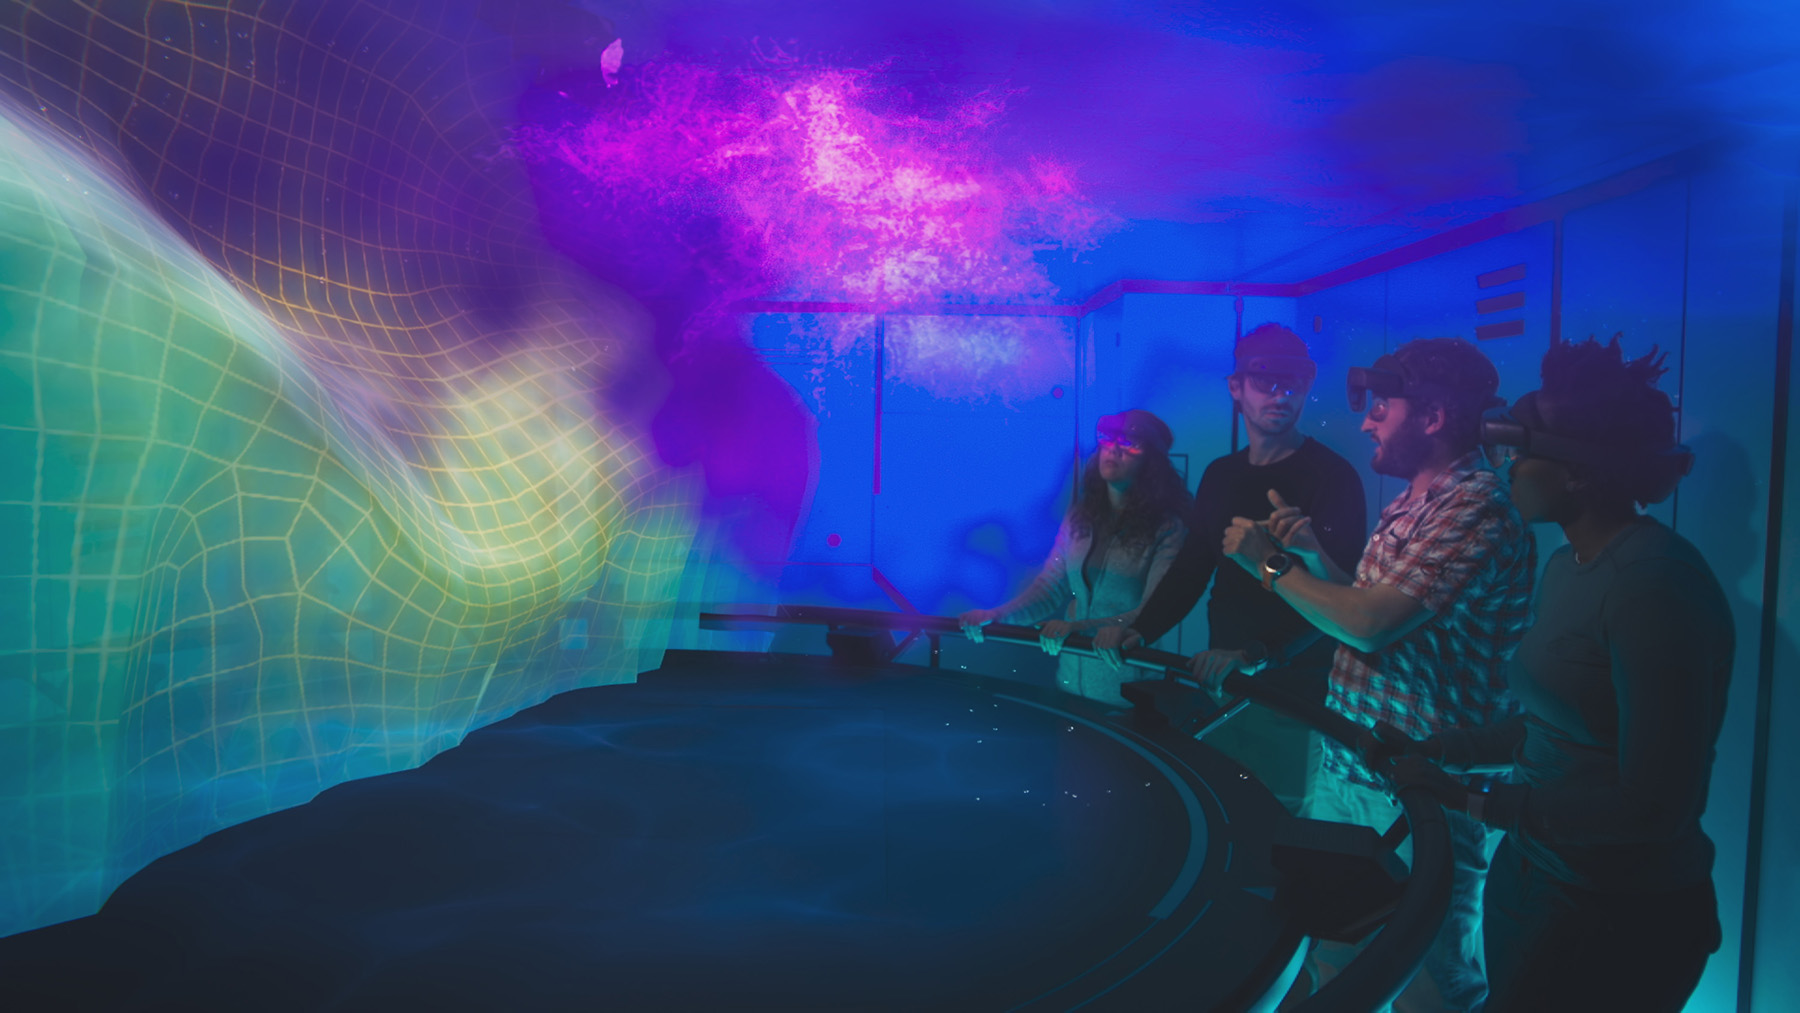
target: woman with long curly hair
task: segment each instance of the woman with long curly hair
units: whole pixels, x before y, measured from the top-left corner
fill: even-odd
[[[1542,387],[1484,420],[1483,442],[1511,463],[1512,497],[1525,521],[1560,525],[1568,543],[1549,558],[1537,593],[1536,618],[1511,663],[1508,681],[1524,713],[1495,725],[1442,732],[1420,743],[1403,743],[1391,729],[1378,729],[1370,752],[1399,748],[1418,753],[1392,760],[1395,781],[1430,787],[1445,804],[1506,833],[1487,878],[1484,921],[1490,1013],[1610,1009],[1675,1013],[1683,1007],[1721,938],[1712,880],[1714,845],[1701,827],[1732,667],[1735,631],[1726,595],[1696,546],[1638,508],[1667,498],[1692,464],[1692,453],[1677,443],[1673,403],[1655,384],[1664,367],[1654,354],[1627,360],[1616,337],[1612,342],[1555,343],[1542,361]],[[1455,769],[1511,763],[1513,780],[1473,794],[1421,758]]]
[[[1192,500],[1167,455],[1174,439],[1168,426],[1150,412],[1136,409],[1101,418],[1097,427],[1099,446],[1086,465],[1078,495],[1064,519],[1051,554],[1036,578],[1018,595],[998,608],[971,610],[959,619],[972,640],[980,641],[982,627],[993,622],[1028,625],[1042,622],[1040,643],[1049,654],[1058,655],[1064,640],[1072,634],[1090,635],[1106,625],[1129,626],[1162,579],[1187,536],[1186,518]],[[1058,688],[1100,701],[1124,704],[1118,688],[1131,675],[1096,660],[1062,655],[1058,672]]]

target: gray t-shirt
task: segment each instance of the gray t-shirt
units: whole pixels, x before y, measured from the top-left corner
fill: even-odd
[[[1644,518],[1613,539],[1592,561],[1578,564],[1569,546],[1556,551],[1547,564],[1537,599],[1536,616],[1510,667],[1510,689],[1524,706],[1524,734],[1516,755],[1517,773],[1529,790],[1517,801],[1513,840],[1525,855],[1561,881],[1600,892],[1646,892],[1703,883],[1711,873],[1715,847],[1699,827],[1725,707],[1735,640],[1729,604],[1709,566],[1690,542],[1655,520]]]

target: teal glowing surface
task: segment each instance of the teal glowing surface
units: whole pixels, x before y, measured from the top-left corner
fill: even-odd
[[[69,3],[0,16],[0,547],[0,934],[88,914],[135,869],[218,828],[300,802],[343,780],[416,765],[478,727],[574,686],[626,681],[659,662],[674,590],[693,532],[687,485],[658,468],[635,424],[610,412],[599,393],[635,367],[638,338],[533,244],[534,213],[497,153],[505,144],[481,68],[500,66],[471,19],[441,12],[423,26],[354,4],[267,6],[253,15],[168,3],[116,20]],[[414,56],[462,52],[455,77],[432,76],[399,55]]]

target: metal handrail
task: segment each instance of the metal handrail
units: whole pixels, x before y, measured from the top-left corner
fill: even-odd
[[[1410,874],[1397,905],[1382,929],[1334,978],[1297,1008],[1304,1013],[1359,1013],[1389,1005],[1417,973],[1449,910],[1453,870],[1450,829],[1443,809],[1427,789],[1415,786],[1395,789],[1414,842]],[[759,629],[774,625],[819,625],[915,632],[931,638],[933,667],[937,659],[936,639],[944,635],[965,635],[957,619],[919,614],[814,606],[782,605],[773,614],[702,612],[699,618],[703,629]],[[1238,700],[1249,700],[1303,722],[1353,750],[1364,729],[1345,716],[1252,677],[1232,672],[1223,679],[1221,688]],[[1179,677],[1188,673],[1188,659],[1172,653],[1141,647],[1121,653],[1126,665]],[[994,624],[982,628],[982,639],[1037,646],[1041,638],[1036,627]],[[1073,635],[1063,641],[1062,652],[1090,658],[1099,657],[1089,636]]]

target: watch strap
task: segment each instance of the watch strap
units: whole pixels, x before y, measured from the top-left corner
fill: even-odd
[[[1276,579],[1286,573],[1291,564],[1291,557],[1289,567],[1276,570],[1269,566],[1268,560],[1283,554],[1279,551],[1268,556],[1259,567],[1262,586],[1267,591],[1273,592],[1273,584]]]

